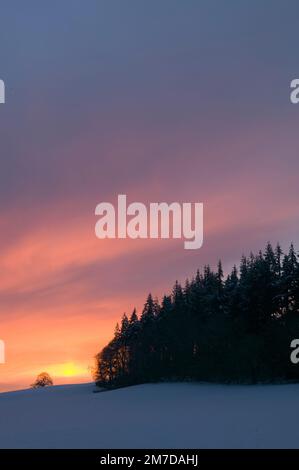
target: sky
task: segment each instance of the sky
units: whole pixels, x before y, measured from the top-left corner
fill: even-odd
[[[244,254],[262,249],[268,240],[275,244],[280,241],[285,250],[292,240],[298,248],[299,106],[290,104],[290,81],[299,76],[298,59],[299,3],[295,0],[232,0],[225,2],[213,0],[132,0],[125,2],[118,0],[54,0],[50,2],[6,0],[1,2],[0,55],[0,77],[6,84],[6,103],[0,105],[0,338],[6,342],[6,363],[0,366],[0,391],[28,387],[39,372],[46,370],[53,376],[55,383],[90,381],[94,356],[112,336],[115,324],[124,312],[130,313],[136,305],[139,313],[149,291],[159,298],[170,290],[176,279],[182,282],[208,263],[214,267],[220,257],[227,272]],[[102,201],[116,203],[118,194],[126,194],[129,202],[204,202],[204,243],[200,250],[184,250],[182,240],[100,240],[95,237],[95,206]]]

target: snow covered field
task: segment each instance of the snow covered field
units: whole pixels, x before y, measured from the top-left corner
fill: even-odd
[[[0,394],[0,448],[181,448],[299,448],[299,385],[282,385],[244,386],[183,383],[141,385],[100,393],[92,393],[96,386],[89,384],[51,387],[44,389],[20,391]]]

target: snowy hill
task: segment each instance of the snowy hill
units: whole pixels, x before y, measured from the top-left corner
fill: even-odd
[[[100,393],[93,393],[95,387],[91,384],[50,387],[45,389],[20,391],[0,394],[0,448],[177,448],[274,448],[279,447],[294,448],[299,446],[299,430],[297,421],[299,414],[299,385],[233,386],[185,383],[142,385]]]

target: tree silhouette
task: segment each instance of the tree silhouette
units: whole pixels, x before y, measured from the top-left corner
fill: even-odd
[[[41,372],[37,377],[35,381],[32,385],[32,388],[42,388],[47,386],[51,386],[53,385],[53,381],[49,374],[46,372]]]
[[[255,255],[251,253],[249,257],[242,256],[239,269],[235,266],[225,278],[220,260],[215,273],[209,265],[205,266],[202,273],[198,270],[193,278],[186,280],[183,288],[177,280],[170,294],[163,297],[161,304],[149,294],[139,319],[135,309],[129,318],[124,313],[120,326],[116,326],[114,338],[96,357],[95,380],[99,385],[113,387],[131,384],[162,380],[208,380],[212,381],[254,383],[259,382],[299,380],[299,369],[290,362],[290,341],[299,335],[299,262],[293,244],[287,253],[283,254],[279,245],[274,249],[269,242],[264,251]]]

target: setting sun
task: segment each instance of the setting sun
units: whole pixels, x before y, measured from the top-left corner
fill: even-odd
[[[83,376],[87,375],[88,371],[86,367],[82,366],[82,365],[71,362],[66,362],[68,363],[56,364],[48,367],[47,369],[52,376],[57,377],[68,377]]]

